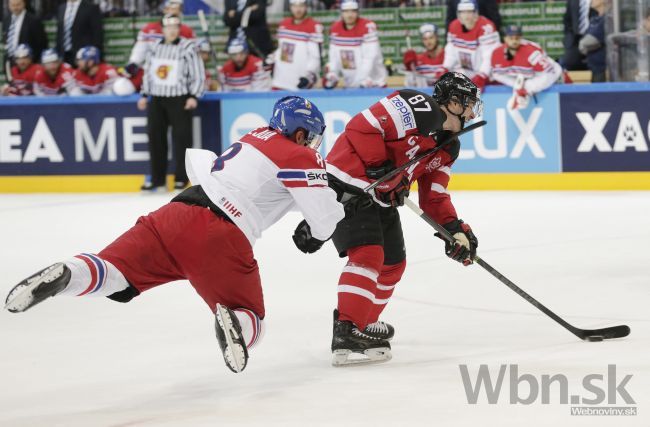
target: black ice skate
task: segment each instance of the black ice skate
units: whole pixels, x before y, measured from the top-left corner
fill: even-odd
[[[385,322],[381,321],[379,321],[369,324],[364,328],[363,333],[372,337],[382,339],[389,341],[393,338],[395,332],[393,326]]]
[[[51,266],[22,281],[11,290],[6,298],[5,307],[8,311],[15,313],[25,311],[48,298],[57,294],[63,290],[69,282],[71,277],[71,270],[63,263],[57,263]]]
[[[332,352],[333,354],[332,363],[335,367],[363,364],[379,363],[389,361],[392,357],[390,344],[387,340],[371,336],[362,332],[350,321],[342,321],[338,320],[338,311],[334,309],[334,321],[332,345]]]
[[[230,370],[236,373],[243,371],[247,365],[248,357],[248,351],[242,334],[242,330],[238,319],[232,310],[217,303],[216,310],[216,320],[215,325],[216,333],[224,358],[226,364]]]

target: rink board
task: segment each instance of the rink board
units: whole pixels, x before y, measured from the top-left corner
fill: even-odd
[[[557,86],[540,95],[523,111],[509,111],[504,107],[511,91],[503,87],[489,87],[484,95],[485,107],[483,117],[489,124],[462,139],[462,148],[454,169],[451,189],[548,190],[650,189],[650,154],[648,150],[650,135],[650,112],[643,106],[650,92],[650,84],[623,83]],[[148,169],[146,115],[135,108],[136,97],[87,96],[82,98],[17,98],[0,100],[0,192],[114,192],[137,191]],[[266,124],[274,103],[284,92],[237,94],[207,94],[201,101],[193,123],[194,145],[219,152],[250,130]],[[308,96],[323,113],[327,126],[321,151],[325,156],[350,118],[393,90],[387,88],[366,90],[309,91]],[[174,170],[170,153],[170,172]]]

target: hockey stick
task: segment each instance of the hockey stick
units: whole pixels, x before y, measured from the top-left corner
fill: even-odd
[[[370,191],[380,184],[393,177],[400,172],[406,169],[425,158],[434,154],[452,142],[456,138],[466,133],[474,130],[485,125],[487,122],[483,120],[466,127],[458,132],[448,136],[435,147],[428,151],[420,155],[415,157],[402,165],[394,169],[371,184],[364,188],[364,192],[368,193]]]
[[[621,325],[597,329],[584,329],[578,328],[570,324],[516,285],[502,274],[478,256],[474,256],[474,262],[475,262],[520,296],[569,331],[582,340],[591,341],[601,341],[605,339],[621,338],[630,335],[630,328],[626,325]],[[430,217],[414,202],[408,198],[404,198],[405,204],[414,212],[423,219],[438,232],[443,239],[451,243],[455,242],[454,237],[443,227],[437,223]]]
[[[203,9],[198,9],[197,13],[202,31],[203,36],[206,40],[210,46],[210,55],[214,62],[217,63],[217,56],[212,46],[209,33],[208,24]]]

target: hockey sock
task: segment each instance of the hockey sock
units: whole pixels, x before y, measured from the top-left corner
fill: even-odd
[[[406,262],[404,259],[402,262],[392,265],[383,265],[378,280],[377,289],[376,287],[374,304],[368,317],[368,323],[372,323],[376,322],[393,294],[395,286],[401,278],[406,268]]]
[[[263,336],[265,328],[264,327],[264,322],[253,311],[242,308],[233,309],[233,311],[240,323],[242,329],[242,333],[248,350],[250,350],[254,345],[260,341]]]
[[[59,295],[104,297],[128,288],[129,284],[121,272],[111,263],[98,257],[97,255],[84,253],[64,261],[66,265],[71,271],[71,278],[69,283],[65,289],[59,293]]]
[[[352,321],[359,329],[363,330],[367,324],[367,319],[374,305],[378,273],[383,263],[383,247],[378,245],[369,245],[352,248],[348,250],[348,262],[344,268],[338,283],[338,300],[339,320],[346,321]]]

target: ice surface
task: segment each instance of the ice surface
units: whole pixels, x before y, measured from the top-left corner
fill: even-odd
[[[331,312],[336,303],[336,283],[342,263],[329,243],[317,255],[305,256],[293,247],[290,235],[300,218],[294,213],[266,232],[255,248],[263,279],[267,309],[267,333],[259,348],[254,350],[245,373],[233,374],[225,367],[213,332],[213,316],[187,283],[177,282],[153,290],[124,305],[105,299],[55,298],[23,314],[0,313],[0,426],[254,426],[258,425],[405,426],[650,426],[650,250],[650,194],[641,192],[512,192],[459,192],[453,196],[461,217],[471,224],[479,239],[482,257],[535,297],[576,326],[589,328],[626,323],[633,329],[630,338],[589,344],[578,340],[477,266],[465,268],[447,259],[429,227],[406,208],[400,210],[408,249],[408,269],[383,317],[397,328],[392,361],[381,365],[338,369],[330,366]],[[0,196],[0,246],[2,299],[14,284],[43,267],[82,251],[97,252],[131,225],[137,217],[163,205],[171,196],[126,195],[58,195]],[[634,375],[625,388],[636,401],[637,417],[570,416],[570,405],[559,404],[559,392],[552,388],[550,404],[510,405],[507,377],[498,404],[490,405],[482,393],[477,404],[468,404],[458,365],[467,364],[474,377],[480,364],[487,364],[495,379],[500,364],[518,364],[520,374],[564,374],[570,380],[570,391],[593,397],[580,386],[584,375],[607,373],[607,364],[617,364],[618,382],[627,374]],[[520,396],[527,396],[527,386],[521,385]]]

